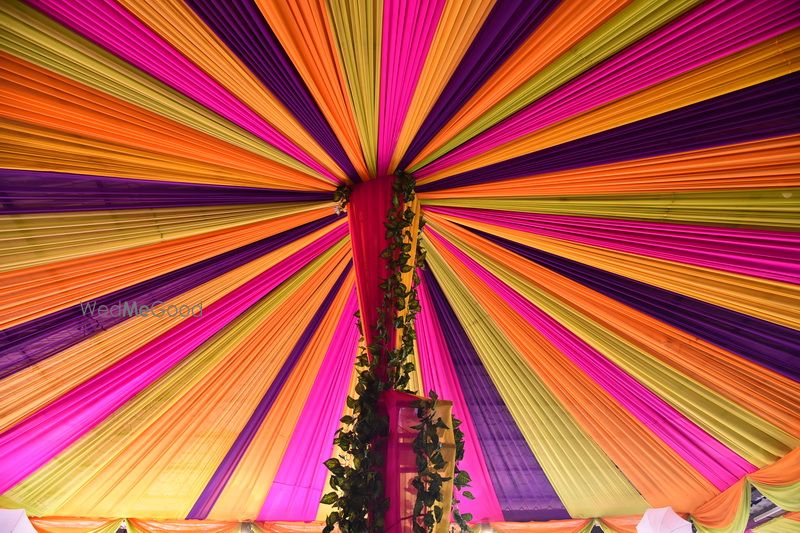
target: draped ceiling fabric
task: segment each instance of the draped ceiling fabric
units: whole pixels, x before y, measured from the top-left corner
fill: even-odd
[[[352,382],[359,337],[353,316],[360,307],[373,317],[384,231],[380,224],[389,201],[386,177],[399,169],[415,173],[428,265],[421,278],[415,385],[452,401],[467,438],[464,466],[472,475],[476,499],[461,508],[502,531],[586,531],[594,522],[608,531],[628,531],[646,508],[670,506],[710,532],[735,531],[745,525],[750,484],[788,510],[800,511],[800,4],[790,0],[186,0],[3,0],[0,23],[0,504],[42,517],[41,528],[59,527],[58,517],[82,517],[99,532],[128,517],[135,531],[159,531],[201,519],[209,531],[236,530],[236,521],[251,520],[262,531],[300,531],[289,524],[324,518],[325,467]],[[354,186],[350,215],[335,214],[332,191],[341,183]],[[150,315],[120,312],[126,306],[152,307]],[[552,520],[548,526],[514,524]]]

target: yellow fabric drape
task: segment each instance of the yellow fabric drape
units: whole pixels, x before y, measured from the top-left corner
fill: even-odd
[[[0,218],[0,272],[36,266],[48,263],[99,254],[193,236],[212,231],[224,230],[320,208],[320,204],[279,203],[275,204],[185,207],[175,208],[107,210],[101,211],[83,211],[40,214],[6,215]]]
[[[354,1],[350,0],[326,0],[327,12],[343,69],[357,129],[361,148],[369,175],[375,177],[377,170],[377,152],[378,132],[382,22],[383,3],[369,0]]]
[[[336,135],[361,178],[367,180],[369,176],[360,144],[358,132],[342,66],[336,50],[335,40],[326,9],[321,0],[256,0],[264,16],[305,83],[314,99]]]
[[[447,0],[429,50],[413,96],[390,163],[389,171],[394,172],[426,117],[437,100],[497,0]]]
[[[352,268],[349,275],[308,345],[280,392],[268,414],[250,445],[239,462],[233,474],[210,513],[209,518],[220,518],[228,516],[258,516],[285,454],[302,454],[303,450],[287,449],[288,445],[315,380],[346,303],[354,288],[355,279]],[[317,295],[323,297],[329,292],[328,285],[338,277],[338,272],[331,272],[325,280],[325,284],[318,287],[310,286],[305,297],[317,301]],[[344,403],[344,398],[328,398],[335,406]],[[343,263],[350,259],[349,250],[344,249]],[[324,272],[331,271],[330,267],[322,266]],[[274,350],[276,345],[270,344],[269,349]],[[297,328],[296,333],[300,333],[303,328]]]
[[[800,288],[792,284],[648,257],[565,241],[460,218],[455,216],[425,213],[431,221],[450,220],[500,236],[542,250],[633,279],[763,319],[798,329],[800,328]]]
[[[122,5],[239,99],[339,178],[346,179],[343,172],[330,156],[300,124],[286,107],[279,101],[197,15],[187,4],[178,0],[120,0]]]
[[[48,70],[195,129],[309,175],[318,175],[303,164],[236,125],[222,118],[191,99],[174,90],[17,0],[7,0],[0,15],[0,49]],[[320,185],[332,190],[332,185],[320,177]]]
[[[592,437],[586,432],[523,358],[517,349],[464,285],[435,247],[426,245],[427,258],[433,273],[443,290],[519,428],[559,497],[572,517],[590,517],[596,514],[634,514],[643,512],[648,506],[646,502]],[[565,455],[580,458],[580,464],[567,465],[560,459]]]
[[[493,148],[467,160],[419,179],[419,184],[432,182],[443,177],[482,167],[617,127],[757,84],[797,71],[800,67],[800,30],[793,30],[779,37],[757,45],[623,98]]]

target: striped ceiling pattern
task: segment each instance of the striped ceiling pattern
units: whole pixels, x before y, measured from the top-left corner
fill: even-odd
[[[361,288],[350,235],[383,235],[383,228],[359,228],[334,209],[333,190],[405,171],[415,174],[428,265],[421,275],[414,387],[454,401],[454,414],[463,420],[475,501],[461,504],[480,521],[501,522],[640,515],[646,508],[668,506],[687,514],[741,485],[783,458],[794,458],[779,481],[786,506],[800,504],[800,373],[800,4],[787,0],[97,0],[3,0],[0,20],[0,506],[25,508],[32,515],[174,519],[314,521],[327,513],[319,503],[326,480],[325,466],[352,381],[359,336],[354,319]],[[720,528],[733,519],[727,516],[707,519]]]

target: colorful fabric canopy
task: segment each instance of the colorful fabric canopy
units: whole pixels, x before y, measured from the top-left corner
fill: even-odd
[[[416,176],[427,262],[420,284],[414,388],[451,400],[467,439],[463,468],[471,473],[475,498],[460,508],[501,531],[584,531],[595,523],[610,531],[628,531],[646,508],[670,506],[710,532],[744,529],[751,483],[787,510],[800,511],[800,5],[789,0],[185,0],[4,0],[0,19],[0,505],[43,517],[82,517],[99,532],[131,517],[134,530],[153,531],[184,519],[207,520],[207,530],[237,530],[237,521],[250,520],[265,531],[291,531],[273,523],[321,520],[327,460],[351,386],[359,336],[353,315],[374,316],[390,176],[400,169]],[[347,217],[336,210],[332,192],[341,184],[354,188]],[[57,518],[42,518],[40,527],[61,527]],[[564,520],[544,527],[514,522]]]

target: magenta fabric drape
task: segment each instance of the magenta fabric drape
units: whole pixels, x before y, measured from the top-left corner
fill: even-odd
[[[358,344],[359,334],[354,322],[353,315],[357,309],[357,299],[355,290],[353,290],[344,309],[301,415],[296,425],[286,452],[263,506],[257,520],[313,521],[316,517],[320,499],[327,490],[325,486],[327,470],[322,463],[331,456],[333,434],[339,426],[353,370],[354,360]]]
[[[465,441],[464,457],[459,467],[469,472],[472,479],[470,490],[475,496],[474,501],[462,498],[459,506],[461,513],[471,513],[477,522],[505,520],[486,465],[475,426],[468,408],[437,316],[424,283],[418,289],[418,297],[421,309],[416,318],[417,342],[423,388],[422,394],[433,388],[440,396],[453,402],[453,416],[461,420]]]
[[[535,306],[452,244],[431,230],[438,242],[450,251],[512,308],[578,368],[585,373],[658,437],[669,445],[674,451],[720,490],[724,490],[747,474],[756,470],[754,466],[715,439],[564,326]]]
[[[15,457],[14,461],[0,462],[0,493],[7,491],[66,448],[146,387],[162,376],[199,346],[300,269],[344,237],[347,231],[346,225],[342,225],[316,240],[309,246],[286,259],[205,308],[201,320],[189,318],[110,367],[89,379],[57,400],[6,431],[0,437],[0,457]]]
[[[466,209],[430,206],[428,210],[511,229],[620,251],[792,283],[800,283],[800,255],[796,252],[800,246],[800,234],[780,231],[700,226],[672,223],[668,224],[626,220],[477,209]]]

